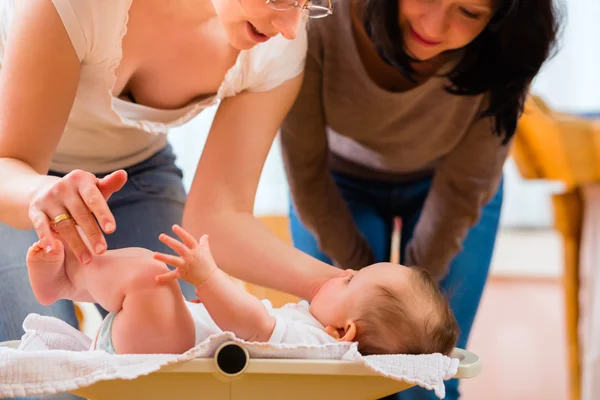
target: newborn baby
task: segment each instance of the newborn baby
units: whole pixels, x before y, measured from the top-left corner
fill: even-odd
[[[262,302],[234,283],[229,276],[218,268],[210,252],[207,235],[198,240],[176,224],[173,229],[181,241],[164,234],[159,238],[180,256],[155,253],[139,247],[110,250],[101,255],[94,255],[92,262],[86,265],[80,264],[72,252],[61,244],[57,250],[47,253],[38,242],[28,249],[27,266],[34,294],[40,303],[48,305],[60,299],[98,303],[110,313],[102,323],[92,348],[118,354],[183,353],[213,334],[228,330],[245,341],[297,344],[321,344],[338,341],[357,341],[361,354],[449,354],[454,347],[458,336],[458,326],[447,302],[432,279],[422,270],[389,263],[374,264],[359,271],[346,270],[343,275],[329,280],[320,289],[310,304],[305,301],[275,309],[266,300]],[[177,281],[179,277],[195,286],[198,303],[184,301]],[[166,264],[176,267],[171,271]]]

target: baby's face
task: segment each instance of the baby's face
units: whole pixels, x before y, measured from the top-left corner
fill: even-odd
[[[325,326],[343,327],[349,321],[353,321],[362,309],[374,301],[371,296],[373,288],[379,286],[402,287],[407,281],[412,272],[409,267],[391,263],[377,263],[358,271],[346,270],[342,276],[328,280],[315,296],[310,305],[311,314]]]

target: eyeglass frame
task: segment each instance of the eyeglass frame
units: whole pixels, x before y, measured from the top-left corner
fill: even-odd
[[[322,6],[307,6],[306,4],[310,2],[310,0],[305,1],[301,6],[298,0],[290,1],[289,8],[274,8],[268,4],[275,4],[275,0],[266,0],[266,5],[271,9],[278,11],[285,11],[290,10],[294,8],[299,8],[303,11],[306,10],[310,12],[311,8],[312,7],[317,10],[323,11],[325,13],[323,15],[313,16],[311,17],[309,13],[309,18],[315,19],[316,18],[324,18],[334,13],[333,12],[332,0],[328,0],[328,7]]]

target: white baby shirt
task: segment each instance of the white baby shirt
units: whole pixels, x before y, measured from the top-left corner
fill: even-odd
[[[270,315],[274,316],[276,320],[276,324],[273,332],[268,341],[269,343],[284,344],[292,344],[319,345],[329,343],[335,343],[336,339],[327,334],[324,330],[324,326],[313,317],[309,311],[309,304],[305,300],[298,303],[291,303],[279,308],[274,308],[269,300],[262,300]],[[215,323],[210,316],[205,307],[201,304],[197,304],[186,301],[186,304],[192,315],[196,331],[196,345],[205,340],[208,336],[221,333],[222,331]]]

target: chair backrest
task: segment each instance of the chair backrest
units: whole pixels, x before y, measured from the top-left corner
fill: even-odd
[[[518,125],[511,154],[522,176],[526,179],[544,179],[561,181],[569,188],[600,180],[600,121],[565,114],[553,111],[538,97],[532,95],[526,102],[524,111]]]
[[[580,186],[600,180],[600,122],[589,117],[579,117],[558,113],[551,110],[538,97],[530,97],[527,102],[524,113],[519,123],[512,150],[512,155],[522,176],[527,179],[545,179],[562,181],[566,186],[565,192],[553,195],[554,227],[563,237],[564,268],[562,280],[564,291],[566,321],[569,382],[569,400],[579,400],[581,395],[581,379],[580,346],[578,334],[579,324],[579,261],[581,249],[581,226],[583,219],[583,205],[579,190]]]

